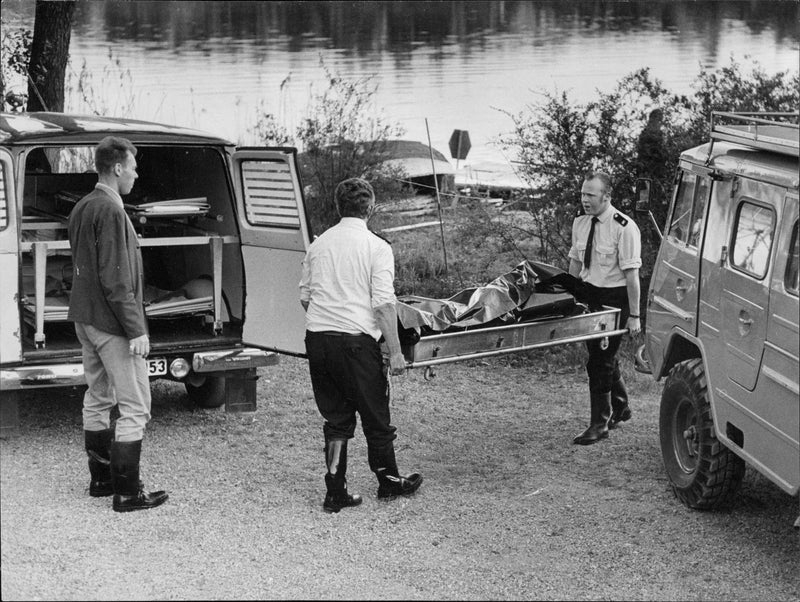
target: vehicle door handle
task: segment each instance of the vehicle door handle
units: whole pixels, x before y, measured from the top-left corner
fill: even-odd
[[[676,297],[678,301],[682,301],[685,299],[688,288],[684,283],[683,279],[679,278],[676,283],[675,288],[676,293]]]
[[[739,314],[738,320],[739,324],[739,330],[740,336],[746,336],[750,333],[754,320],[750,316],[748,312],[742,310]]]

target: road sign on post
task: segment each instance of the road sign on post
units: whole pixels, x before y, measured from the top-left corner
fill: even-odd
[[[461,160],[465,159],[471,147],[468,131],[455,129],[450,137],[449,146],[451,153],[451,157],[457,160]]]
[[[449,146],[452,158],[456,159],[456,171],[459,168],[458,163],[460,160],[465,159],[471,147],[468,131],[455,129],[452,134],[449,142]]]

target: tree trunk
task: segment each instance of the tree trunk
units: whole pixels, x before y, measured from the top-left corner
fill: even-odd
[[[35,21],[31,55],[28,69],[29,77],[27,111],[49,111],[62,112],[64,108],[65,72],[68,58],[72,21],[75,8],[75,1],[56,1],[36,0]]]

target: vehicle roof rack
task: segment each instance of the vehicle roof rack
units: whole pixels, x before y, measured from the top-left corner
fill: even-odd
[[[800,113],[782,112],[731,112],[713,111],[711,117],[711,131],[712,147],[715,140],[727,141],[757,149],[766,150],[796,157],[800,154]]]

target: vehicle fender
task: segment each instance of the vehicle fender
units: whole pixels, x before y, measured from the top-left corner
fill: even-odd
[[[706,350],[702,340],[678,328],[673,328],[669,335],[661,367],[658,374],[653,376],[660,379],[668,375],[673,366],[688,359],[698,358],[702,360],[704,368],[709,365]],[[728,440],[726,435],[719,430],[715,400],[715,388],[706,369],[705,373],[709,403],[711,407],[715,434],[717,438],[724,442]]]
[[[702,342],[697,338],[683,330],[674,326],[668,333],[663,355],[660,364],[655,366],[654,377],[658,380],[668,375],[673,366],[682,361],[697,357],[703,358],[705,364],[704,350]]]

